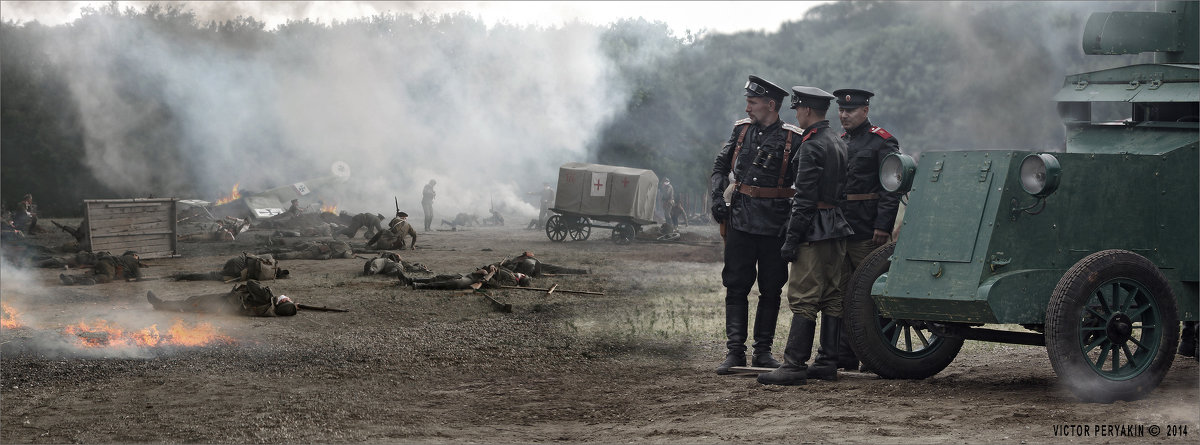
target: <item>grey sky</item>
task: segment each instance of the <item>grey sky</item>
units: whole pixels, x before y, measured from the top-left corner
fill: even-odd
[[[326,23],[384,13],[423,13],[438,14],[467,11],[490,25],[500,22],[552,26],[575,20],[596,24],[607,24],[622,18],[642,17],[667,23],[678,36],[686,30],[728,33],[749,30],[774,31],[781,22],[800,19],[810,7],[826,2],[815,1],[781,2],[746,1],[742,2],[720,1],[667,2],[661,1],[582,1],[560,2],[525,1],[487,2],[422,1],[402,2],[372,1],[254,2],[218,1],[170,2],[121,1],[122,9],[130,7],[140,10],[149,4],[185,3],[202,21],[230,19],[239,15],[252,16],[266,23],[268,30],[291,19],[314,19]],[[54,2],[2,1],[0,5],[0,19],[20,22],[37,21],[46,25],[64,24],[78,18],[84,6],[99,7],[107,3],[102,1],[68,1]]]

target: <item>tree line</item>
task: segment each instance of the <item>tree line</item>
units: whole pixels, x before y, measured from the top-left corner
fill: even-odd
[[[589,161],[650,169],[671,179],[677,190],[696,192],[706,187],[714,156],[731,133],[733,121],[745,117],[742,88],[748,74],[756,74],[783,86],[808,85],[824,89],[859,88],[877,92],[870,113],[871,121],[895,134],[906,152],[954,149],[1003,149],[1056,150],[1062,145],[1063,129],[1050,96],[1061,87],[1063,75],[1149,60],[1149,56],[1084,56],[1079,45],[1083,24],[1090,12],[1152,9],[1143,2],[876,2],[846,1],[815,6],[802,20],[787,22],[773,31],[721,34],[695,30],[676,36],[664,23],[630,18],[607,25],[584,25],[600,35],[600,48],[624,94],[621,105],[588,142]],[[295,20],[269,30],[253,16],[202,24],[184,3],[120,9],[116,2],[86,11],[72,23],[56,26],[8,21],[0,26],[0,196],[8,206],[27,193],[33,193],[44,216],[78,216],[82,199],[124,197],[99,178],[86,160],[87,131],[76,107],[79,92],[68,87],[62,63],[47,48],[70,43],[90,28],[114,26],[138,27],[171,36],[181,50],[204,51],[219,48],[247,55],[264,46],[303,48],[353,29],[366,29],[382,38],[402,38],[407,33],[456,35],[447,41],[490,37],[486,25],[466,14],[437,17],[391,14],[329,24]],[[138,131],[139,155],[163,163],[186,163],[185,122],[167,110],[147,119]],[[153,104],[163,100],[133,86],[162,80],[131,75],[111,85],[128,93],[124,100]],[[137,61],[118,58],[111,63],[117,72]],[[154,184],[147,184],[143,197],[159,193]],[[786,106],[781,113],[785,121],[795,121]],[[453,53],[453,44],[435,50]]]

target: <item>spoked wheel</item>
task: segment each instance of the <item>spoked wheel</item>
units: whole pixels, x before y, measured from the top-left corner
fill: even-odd
[[[567,222],[568,232],[572,240],[579,241],[587,240],[590,236],[591,227],[590,226],[590,219],[586,217],[578,217],[568,223]]]
[[[963,339],[938,336],[932,333],[923,321],[888,318],[881,316],[872,298],[872,287],[879,278],[887,273],[895,246],[894,242],[879,247],[865,258],[850,280],[850,286],[845,295],[843,316],[851,329],[853,349],[863,363],[881,377],[889,379],[922,379],[937,374],[951,363],[963,345]]]
[[[546,220],[545,230],[547,235],[550,240],[556,242],[562,242],[566,238],[568,231],[567,227],[560,215],[553,215]]]
[[[1178,339],[1178,322],[1175,296],[1165,277],[1151,261],[1135,253],[1122,250],[1108,250],[1092,254],[1073,265],[1060,280],[1051,297],[1046,316],[1046,336],[1049,358],[1056,373],[1080,400],[1106,403],[1117,400],[1137,400],[1158,386],[1172,363]]]
[[[612,239],[614,243],[623,245],[631,243],[636,235],[636,230],[632,224],[626,223],[618,223],[614,228],[612,232]]]

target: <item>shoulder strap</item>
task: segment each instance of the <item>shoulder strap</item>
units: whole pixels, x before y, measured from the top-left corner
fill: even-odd
[[[788,131],[786,137],[784,155],[781,164],[780,171],[778,177],[778,187],[784,187],[784,182],[787,168],[790,163],[790,155],[792,147],[792,139],[794,132]]]
[[[792,147],[792,139],[794,134],[802,133],[802,130],[798,127],[789,123],[784,123],[783,125],[784,129],[788,131],[786,138],[783,160],[778,178],[778,187],[784,187],[784,180],[787,168],[790,163],[790,155]]]
[[[889,139],[895,137],[889,133],[889,132],[882,128],[877,126],[872,126],[869,131],[874,134],[878,135],[885,139]]]
[[[738,137],[732,159],[731,158],[730,165],[730,171],[733,171],[744,140],[746,134],[749,128],[749,118],[738,121],[738,123],[746,122],[742,125],[742,129]]]

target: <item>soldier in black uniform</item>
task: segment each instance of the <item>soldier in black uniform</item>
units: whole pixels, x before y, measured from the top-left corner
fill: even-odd
[[[788,278],[787,263],[779,255],[790,207],[789,198],[794,194],[790,187],[796,175],[791,161],[801,139],[800,129],[779,119],[780,106],[788,95],[785,90],[756,76],[750,76],[745,88],[747,118],[735,122],[731,135],[715,160],[710,182],[713,218],[724,227],[726,240],[722,281],[726,289],[726,313],[727,357],[717,368],[717,374],[729,374],[731,367],[745,366],[748,316],[748,295],[756,280],[760,294],[755,317],[752,366],[776,368],[780,365],[771,354],[783,286]],[[724,197],[726,188],[734,189],[728,204]]]
[[[847,238],[846,274],[840,289],[848,289],[850,275],[856,270],[867,255],[889,240],[896,218],[899,205],[899,195],[889,193],[882,189],[878,173],[884,157],[900,151],[898,140],[887,131],[870,123],[868,116],[870,99],[875,93],[858,89],[840,89],[833,93],[839,106],[838,115],[844,131],[841,137],[847,144],[847,173],[845,195],[840,207],[855,233]],[[858,360],[850,346],[848,334],[843,330],[839,352],[838,369],[858,370]]]
[[[846,181],[846,145],[831,128],[825,117],[832,95],[818,88],[793,86],[792,108],[796,110],[797,123],[805,128],[793,165],[796,172],[785,241],[779,255],[792,263],[788,285],[788,302],[793,315],[782,366],[769,373],[759,374],[757,381],[762,384],[793,385],[805,384],[808,377],[830,380],[836,379],[839,338],[842,304],[837,291],[841,278],[845,253],[845,237],[854,233],[837,204],[843,195]],[[817,312],[821,312],[820,348],[811,368],[806,365],[813,347]]]

